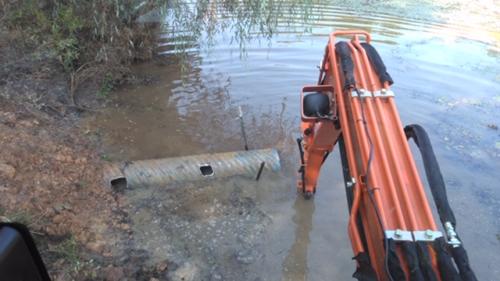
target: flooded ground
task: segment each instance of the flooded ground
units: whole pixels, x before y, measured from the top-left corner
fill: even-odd
[[[349,280],[355,268],[346,229],[348,213],[337,150],[325,164],[315,199],[307,202],[295,194],[295,174],[298,158],[294,140],[298,136],[299,92],[303,85],[315,83],[318,74],[317,65],[322,57],[328,34],[335,29],[355,28],[368,30],[395,83],[393,87],[403,124],[419,123],[427,129],[447,183],[450,201],[458,219],[458,230],[468,250],[471,262],[480,280],[497,280],[500,260],[500,192],[498,188],[500,165],[500,48],[499,6],[492,1],[476,1],[471,5],[445,1],[411,4],[371,1],[359,5],[308,4],[303,13],[282,18],[277,32],[268,40],[262,38],[246,42],[243,54],[240,44],[231,44],[232,30],[218,33],[209,47],[195,40],[181,65],[173,55],[179,38],[171,39],[168,34],[160,35],[159,61],[138,66],[135,72],[154,78],[148,85],[125,89],[112,94],[110,110],[105,114],[86,120],[86,127],[102,136],[106,156],[112,160],[133,160],[238,150],[243,148],[238,119],[238,105],[243,108],[250,148],[278,147],[283,161],[283,171],[278,175],[267,174],[260,182],[236,177],[227,181],[130,190],[126,192],[136,246],[144,250],[152,263],[167,259],[170,263],[169,278],[176,280]]]

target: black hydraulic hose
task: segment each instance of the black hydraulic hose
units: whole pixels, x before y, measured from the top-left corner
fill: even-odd
[[[436,254],[438,266],[440,272],[441,280],[452,281],[462,281],[456,269],[453,264],[452,256],[450,254],[448,250],[448,246],[443,236],[434,240],[433,244],[433,248]]]
[[[373,46],[367,43],[361,43],[361,45],[365,51],[370,61],[374,67],[376,72],[379,77],[380,82],[383,84],[387,81],[391,86],[393,84],[393,80],[392,78],[387,71],[385,64],[384,64],[382,59],[376,50]]]
[[[470,266],[467,253],[464,247],[460,245],[461,246],[453,247],[451,249],[452,255],[454,259],[456,265],[459,270],[460,276],[463,281],[477,281],[477,279],[473,271]]]
[[[404,252],[406,261],[408,267],[409,279],[411,281],[431,281],[424,278],[423,272],[420,267],[420,261],[417,250],[417,244],[412,241],[401,241],[400,244]]]
[[[303,166],[304,162],[304,153],[302,147],[302,140],[301,138],[297,138],[296,140],[299,148],[299,151],[301,163]]]
[[[353,188],[352,186],[354,185],[351,181],[351,177],[346,153],[343,135],[341,135],[338,140],[340,156],[344,181],[349,212],[350,213],[351,213],[353,201]],[[350,181],[351,183],[352,184],[348,184]]]
[[[424,276],[424,280],[429,281],[437,281],[439,280],[436,272],[434,271],[431,256],[429,252],[429,246],[433,246],[426,241],[418,241],[417,240],[416,245],[418,256],[420,267]]]
[[[301,168],[300,166],[299,171],[301,173],[302,185],[302,189],[304,193],[305,191],[305,171],[304,152],[302,146],[302,140],[301,138],[297,138],[296,140],[299,148],[299,152],[301,161]]]
[[[413,124],[414,125],[409,125],[404,128],[407,139],[413,138],[413,139],[418,147],[421,154],[426,176],[428,181],[441,222],[443,225],[447,222],[451,222],[454,227],[456,224],[456,220],[453,212],[449,204],[444,180],[438,163],[428,136],[424,129],[419,125]]]
[[[454,229],[456,225],[456,220],[454,214],[448,201],[444,180],[441,173],[440,168],[434,153],[428,136],[424,129],[421,126],[413,124],[414,125],[409,125],[404,128],[405,133],[408,139],[413,138],[420,151],[426,175],[437,210],[441,221],[444,228],[448,231],[450,223],[452,226],[453,235],[448,233],[449,239],[452,238],[456,240],[454,243],[450,243],[447,245],[451,250],[452,255],[460,274],[461,279],[464,281],[478,281],[470,266],[467,254],[463,244],[459,241]],[[445,244],[441,241],[441,248]],[[444,256],[442,260],[447,260]]]
[[[344,89],[349,89],[347,88],[355,87],[356,84],[354,76],[354,65],[353,61],[351,57],[351,53],[347,42],[341,41],[335,44],[335,51],[339,56],[344,78]]]

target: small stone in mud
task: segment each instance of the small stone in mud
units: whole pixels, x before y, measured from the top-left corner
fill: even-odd
[[[113,253],[109,251],[105,252],[103,252],[102,255],[104,257],[112,257],[113,255]]]
[[[65,155],[61,153],[59,153],[54,156],[54,159],[60,162],[70,162],[72,161],[72,157],[68,155]]]
[[[57,215],[55,216],[54,216],[52,220],[54,224],[58,224],[63,222],[65,219],[66,218],[62,215]]]
[[[498,126],[495,124],[488,124],[487,127],[494,130],[498,130]]]
[[[168,266],[168,265],[167,261],[164,261],[162,262],[158,264],[157,263],[156,269],[157,271],[162,272],[166,270]]]
[[[86,247],[90,250],[97,253],[102,253],[102,252],[104,249],[104,245],[103,243],[95,242],[90,242],[86,244]]]
[[[119,226],[120,229],[124,230],[128,230],[130,229],[130,225],[125,223],[121,223]]]
[[[10,179],[14,178],[14,177],[16,173],[16,169],[11,165],[4,163],[0,162],[0,176],[4,176]]]
[[[222,280],[222,276],[221,275],[217,273],[213,273],[211,277],[211,280]]]
[[[39,124],[40,123],[36,120],[32,121],[26,120],[22,120],[17,123],[20,125],[26,127],[33,127]]]
[[[11,128],[15,127],[16,123],[16,115],[10,112],[0,112],[0,123],[2,123],[7,126]]]
[[[124,271],[122,267],[115,267],[109,266],[104,269],[104,274],[105,280],[110,281],[118,281],[123,280],[125,276]]]
[[[58,213],[62,212],[64,210],[64,206],[63,204],[59,204],[57,205],[53,207],[52,207],[55,212]]]
[[[238,252],[236,258],[238,262],[245,264],[249,264],[253,263],[255,259],[253,254],[251,250],[245,250]]]
[[[199,277],[198,268],[193,265],[192,263],[188,262],[186,262],[178,269],[173,273],[173,277],[172,280],[175,281],[192,281],[199,280],[198,277]]]

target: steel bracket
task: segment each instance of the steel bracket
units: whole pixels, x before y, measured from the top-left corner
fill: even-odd
[[[374,91],[373,94],[374,97],[394,97],[395,95],[393,91],[392,90],[382,89],[380,90]]]
[[[395,229],[397,230],[387,230],[385,231],[385,235],[387,239],[391,239],[397,241],[413,241],[413,239],[412,232],[399,229]]]
[[[455,248],[461,246],[461,242],[458,238],[458,236],[453,227],[452,223],[447,221],[446,223],[445,221],[444,227],[445,227],[448,240],[448,244]]]
[[[360,97],[363,98],[372,97],[372,92],[365,89],[359,89],[356,91],[357,90],[352,90],[351,92],[351,96],[353,97]],[[358,95],[357,91],[359,92],[359,96]]]
[[[439,231],[426,230],[424,231],[413,231],[414,242],[415,241],[433,241],[438,238],[443,237],[443,234]]]

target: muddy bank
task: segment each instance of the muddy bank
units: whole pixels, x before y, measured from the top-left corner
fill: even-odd
[[[262,254],[259,248],[264,232],[273,220],[257,206],[256,197],[257,189],[270,188],[267,184],[253,183],[247,179],[238,178],[223,182],[205,182],[202,187],[198,184],[186,184],[170,187],[167,192],[164,187],[154,188],[146,190],[133,190],[127,192],[133,231],[136,243],[151,255],[148,263],[160,262],[166,258],[171,261],[169,277],[173,280],[251,280],[260,277],[254,273],[246,273],[253,264],[258,264]],[[252,278],[246,274],[252,274]]]
[[[78,103],[92,110],[83,110],[72,105],[67,77],[56,57],[48,53],[24,49],[12,43],[10,34],[0,31],[0,152],[0,220],[5,221],[17,221],[27,224],[34,235],[50,274],[54,280],[143,280],[162,276],[168,267],[163,263],[146,265],[143,261],[144,253],[134,248],[134,241],[130,237],[130,227],[127,212],[123,209],[121,196],[106,189],[102,180],[102,167],[107,158],[99,151],[99,135],[79,127],[77,123],[82,113],[94,114],[106,101],[105,97],[98,95],[98,85],[88,82]]]
[[[125,275],[134,279],[145,280],[159,274],[156,265],[144,266],[141,251],[134,251],[133,242],[129,237],[129,226],[126,212],[122,210],[120,197],[103,188],[101,176],[102,159],[96,152],[94,144],[76,128],[66,127],[49,118],[43,119],[28,112],[21,106],[16,106],[0,96],[0,191],[0,217],[2,221],[19,221],[27,224],[34,235],[53,280],[122,280]]]
[[[19,221],[29,225],[53,280],[258,280],[262,267],[268,276],[279,278],[281,273],[280,260],[284,258],[290,238],[280,242],[280,236],[290,232],[287,216],[281,213],[295,193],[292,180],[264,173],[260,181],[246,178],[234,178],[229,180],[175,185],[167,189],[163,186],[135,190],[115,191],[108,189],[102,178],[102,166],[111,159],[102,147],[100,132],[77,123],[82,112],[68,107],[67,90],[63,75],[57,76],[58,70],[52,62],[46,60],[39,66],[27,58],[25,68],[6,68],[1,71],[9,73],[0,87],[0,217],[1,221]],[[53,75],[37,78],[38,68],[44,65]],[[266,248],[264,240],[274,240],[278,248]],[[268,265],[274,255],[281,256],[271,269]],[[233,146],[240,147],[240,141],[236,135]],[[153,78],[145,80],[154,84]],[[197,143],[198,151],[204,150]]]
[[[286,204],[293,194],[289,180],[278,175],[266,174],[257,182],[252,178],[233,178],[223,181],[213,181],[135,189],[120,191],[113,191],[106,188],[101,173],[105,160],[97,153],[96,144],[91,135],[85,133],[78,127],[61,126],[59,121],[34,115],[0,97],[0,190],[0,216],[2,221],[20,221],[28,225],[33,233],[53,280],[259,280],[259,268],[264,268],[271,257],[263,258],[266,253],[281,256],[285,255],[282,249],[265,249],[263,242],[278,233],[285,234],[288,230],[286,217],[272,210],[275,204]],[[273,270],[267,269],[266,276],[279,276],[281,269],[278,265]]]

